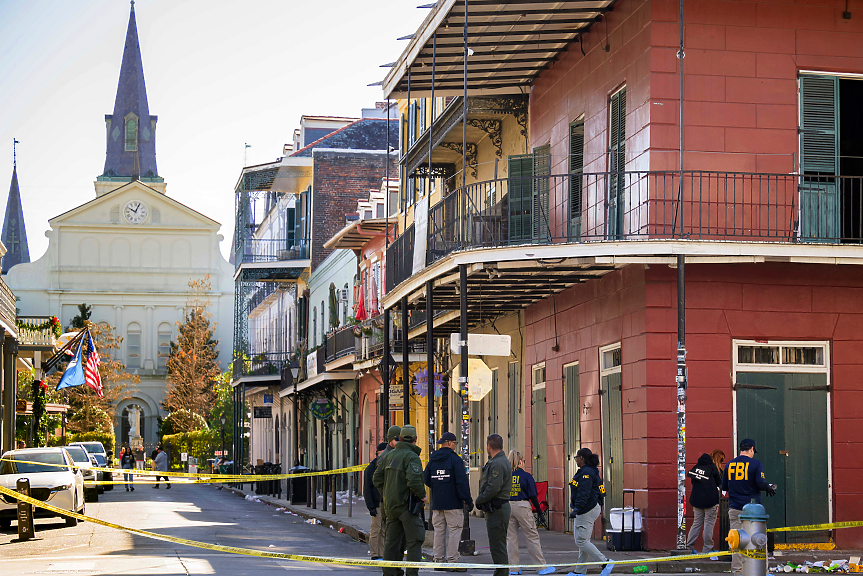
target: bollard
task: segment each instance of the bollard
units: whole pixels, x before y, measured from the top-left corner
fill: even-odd
[[[17,517],[19,541],[25,541],[35,537],[35,527],[33,519],[33,506],[20,500],[17,500]],[[31,495],[29,479],[25,478],[21,478],[17,480],[16,488],[17,492],[29,497]]]
[[[731,529],[726,539],[730,550],[755,550],[765,555],[763,559],[750,558],[744,555],[742,565],[742,576],[767,576],[767,546],[768,540],[766,523],[769,517],[764,507],[753,500],[750,504],[745,505],[739,517],[742,523],[742,528],[738,530]]]
[[[336,480],[335,476],[330,475],[330,479],[332,494],[331,492],[332,504],[332,514],[336,515]]]
[[[321,483],[322,505],[321,510],[323,512],[327,511],[328,485],[328,476],[325,475],[320,477],[321,479]]]
[[[352,506],[353,496],[354,474],[352,473],[348,475],[348,518],[352,517]]]
[[[312,509],[316,509],[317,495],[317,477],[313,475],[311,482],[311,486],[312,490],[310,499],[312,503]]]

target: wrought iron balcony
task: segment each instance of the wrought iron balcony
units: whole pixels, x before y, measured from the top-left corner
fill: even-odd
[[[469,185],[458,189],[430,208],[425,246],[426,266],[454,251],[528,244],[555,244],[571,242],[612,242],[664,239],[806,243],[863,243],[863,177],[846,177],[702,171],[630,171],[503,178]],[[389,246],[387,254],[387,286],[388,292],[412,275],[414,245],[422,247],[411,226]]]
[[[354,353],[356,348],[356,341],[358,337],[355,333],[355,326],[346,326],[337,329],[326,336],[326,362],[331,362],[337,359]]]
[[[279,375],[282,367],[291,362],[291,353],[282,351],[276,352],[253,352],[249,353],[239,352],[235,352],[235,358],[233,364],[233,378],[237,379],[244,376],[268,376]]]
[[[16,302],[16,298],[14,294],[1,278],[0,280],[0,318],[7,327],[12,330],[16,330],[16,321],[17,315]]]
[[[18,340],[19,346],[26,346],[36,348],[54,349],[57,345],[57,339],[53,325],[51,324],[52,316],[26,316],[18,318]]]
[[[245,263],[270,263],[309,260],[309,243],[308,239],[293,240],[289,239],[269,239],[245,238],[235,249],[234,262],[237,267]]]

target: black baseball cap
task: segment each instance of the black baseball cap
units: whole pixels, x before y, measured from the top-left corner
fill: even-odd
[[[739,443],[740,450],[747,450],[751,448],[757,453],[757,449],[755,449],[755,441],[749,438],[745,438]]]
[[[388,445],[386,442],[382,442],[378,444],[376,450],[378,451],[382,451],[386,449]]]
[[[451,432],[444,432],[437,443],[439,445],[445,442],[451,441],[453,442],[457,441],[457,437]]]

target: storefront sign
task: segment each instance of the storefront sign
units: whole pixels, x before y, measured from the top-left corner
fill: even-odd
[[[401,384],[389,385],[389,402],[390,408],[398,408],[403,407],[404,401],[403,391],[403,387]]]
[[[428,394],[428,382],[426,370],[421,370],[417,372],[414,387],[414,392],[421,397],[426,397]],[[443,383],[443,374],[435,372],[434,376],[435,394],[436,399],[442,397]]]
[[[254,418],[272,419],[272,406],[254,406]]]
[[[335,404],[326,398],[322,397],[316,399],[312,404],[310,409],[313,416],[317,419],[322,420],[326,420],[332,417],[335,412]]]

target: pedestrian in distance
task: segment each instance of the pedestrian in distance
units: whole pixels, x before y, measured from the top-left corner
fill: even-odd
[[[434,538],[433,549],[435,562],[457,564],[460,558],[458,549],[464,522],[464,509],[473,509],[473,500],[470,493],[470,487],[464,460],[454,450],[457,438],[452,432],[444,432],[437,443],[442,447],[432,453],[424,472],[424,483],[431,488],[432,522],[434,530]],[[452,567],[449,571],[465,572],[464,568]]]
[[[154,470],[164,472],[166,473],[163,475],[156,475],[156,482],[154,486],[155,490],[159,488],[160,477],[164,479],[167,489],[172,488],[168,480],[167,472],[168,468],[168,460],[166,452],[162,448],[160,444],[155,450],[154,463]]]
[[[26,444],[24,440],[18,440],[17,445],[17,449],[21,450],[26,449]]]
[[[401,428],[400,440],[394,449],[379,460],[373,478],[373,485],[381,491],[383,507],[387,520],[387,528],[383,560],[420,562],[425,533],[424,523],[420,516],[426,499],[422,465],[420,458],[421,448],[416,445],[417,432],[414,426],[408,425]],[[383,568],[383,575],[394,576],[401,574],[401,570],[394,568]],[[418,576],[418,568],[407,568],[405,576]]]
[[[135,458],[130,447],[122,447],[119,454],[120,468],[126,470],[130,470],[134,467]],[[129,483],[133,481],[133,475],[130,473],[123,473],[126,491],[134,491],[134,486]]]
[[[512,475],[510,501],[511,512],[507,532],[508,563],[516,565],[520,564],[519,545],[519,527],[524,534],[528,545],[528,551],[533,564],[540,565],[546,564],[542,550],[532,509],[531,502],[537,510],[541,510],[538,498],[538,494],[533,476],[523,469],[525,461],[524,456],[516,450],[511,450],[508,457],[511,465]],[[556,572],[554,567],[548,566],[537,571],[540,576]],[[510,570],[511,575],[522,575],[522,570]]]
[[[762,463],[753,457],[757,453],[754,440],[745,437],[739,444],[740,451],[739,456],[729,461],[723,473],[721,487],[722,491],[728,493],[729,501],[729,521],[731,530],[742,529],[742,524],[739,518],[744,506],[753,500],[757,503],[761,503],[760,494],[761,490],[771,497],[776,493],[775,486],[767,483]],[[732,559],[732,575],[741,576],[743,564],[742,558],[739,554],[733,554]]]
[[[589,561],[606,562],[607,558],[601,553],[591,541],[594,524],[601,514],[601,509],[604,502],[605,489],[598,470],[599,458],[587,448],[580,448],[576,454],[576,462],[579,468],[570,482],[570,506],[572,510],[569,517],[574,518],[573,530],[575,543],[579,550],[578,563],[584,563]],[[607,565],[603,569],[604,573],[608,567]]]
[[[695,544],[703,527],[703,553],[714,551],[713,533],[717,517],[719,502],[719,490],[721,483],[721,474],[710,454],[704,453],[699,458],[696,465],[691,468],[687,473],[691,480],[692,487],[689,500],[694,512],[693,523],[687,538],[687,548],[696,553]]]
[[[135,451],[135,465],[137,469],[142,471],[144,470],[145,456],[145,451],[142,445],[139,445]]]
[[[479,493],[475,500],[476,507],[486,513],[485,517],[491,555],[493,563],[504,565],[508,564],[507,544],[507,531],[510,520],[511,510],[509,502],[512,482],[512,472],[510,463],[503,451],[503,438],[497,434],[492,434],[487,437],[486,452],[489,456],[488,462],[483,466],[479,483]],[[494,576],[508,576],[508,570],[504,568],[494,569]]]
[[[383,546],[381,530],[381,517],[379,510],[381,503],[381,495],[377,488],[374,486],[372,481],[378,460],[383,451],[388,445],[383,442],[376,447],[376,457],[369,463],[364,472],[364,483],[363,492],[365,501],[370,517],[369,545],[370,549],[370,558],[373,560],[378,560],[382,558],[383,550]]]

